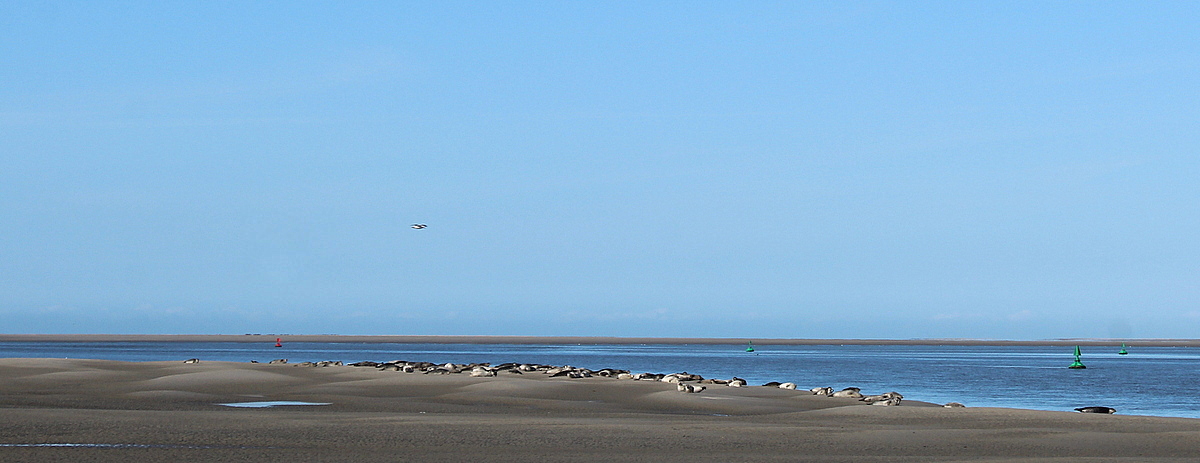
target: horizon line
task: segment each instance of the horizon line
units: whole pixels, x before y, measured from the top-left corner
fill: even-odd
[[[378,335],[264,333],[242,334],[148,334],[14,333],[0,335],[0,342],[274,342],[276,338],[286,338],[290,342],[369,343],[488,344],[543,344],[556,345],[579,344],[704,344],[717,345],[754,343],[762,346],[775,345],[940,345],[1055,346],[1073,345],[1090,346],[1123,343],[1146,347],[1200,347],[1200,339],[1176,338],[1091,338],[1021,339],[957,338],[770,338],[744,337],[636,337],[614,336],[480,335]]]

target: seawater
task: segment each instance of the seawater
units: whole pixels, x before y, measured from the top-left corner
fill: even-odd
[[[753,385],[773,381],[797,383],[801,388],[856,386],[871,394],[897,390],[908,400],[942,403],[953,401],[976,407],[1002,407],[1062,411],[1093,405],[1113,407],[1123,414],[1200,418],[1200,348],[1131,347],[1129,356],[1116,355],[1120,347],[1083,347],[1084,370],[1068,370],[1074,348],[1030,346],[869,346],[855,345],[785,346],[759,345],[753,354],[736,345],[524,345],[486,344],[286,343],[283,348],[276,348],[270,343],[202,342],[0,342],[0,357],[53,358],[84,358],[128,361],[201,360],[247,362],[286,358],[291,362],[338,360],[346,362],[404,360],[441,363],[514,362],[624,369],[636,372],[672,373],[685,371],[712,378],[742,377]]]
[[[224,403],[216,404],[223,406],[237,408],[267,408],[281,406],[314,406],[331,405],[331,403],[322,403],[295,401],[255,401],[253,402],[246,402]]]

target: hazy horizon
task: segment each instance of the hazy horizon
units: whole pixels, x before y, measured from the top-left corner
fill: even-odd
[[[0,333],[259,333],[924,339],[1195,338],[1200,319],[1200,130],[1200,3],[866,2],[728,4],[684,2],[470,4],[121,2],[0,3],[0,264]]]

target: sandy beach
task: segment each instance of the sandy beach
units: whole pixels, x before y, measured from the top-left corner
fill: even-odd
[[[855,399],[818,396],[808,392],[758,386],[738,388],[711,384],[701,394],[680,393],[675,384],[599,377],[571,379],[534,372],[478,378],[465,374],[431,375],[348,366],[313,367],[284,364],[213,362],[132,362],[62,359],[0,359],[0,461],[462,461],[477,460],[500,461],[820,461],[824,462],[925,461],[1193,461],[1200,452],[1200,420],[986,408],[949,408],[907,400],[896,406],[871,406]],[[297,401],[330,405],[235,408],[218,404],[257,401]],[[87,444],[80,446],[49,446],[45,444]]]

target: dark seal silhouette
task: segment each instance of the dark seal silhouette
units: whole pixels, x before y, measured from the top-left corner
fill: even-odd
[[[1075,408],[1076,411],[1083,413],[1094,413],[1113,414],[1117,411],[1113,408],[1100,406],[1090,406],[1088,407]]]

